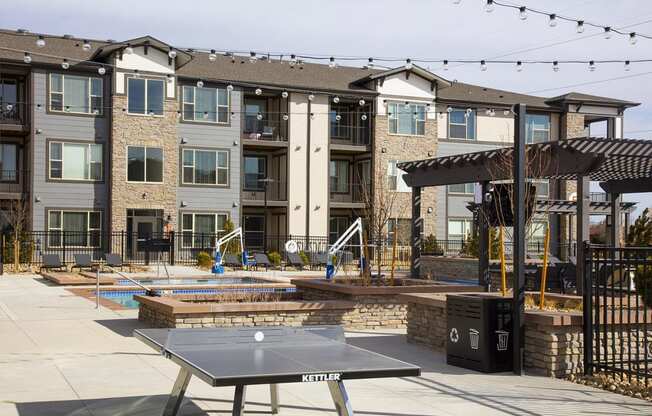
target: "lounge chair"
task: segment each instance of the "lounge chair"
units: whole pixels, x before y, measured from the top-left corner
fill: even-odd
[[[74,254],[74,258],[75,264],[71,267],[71,271],[75,269],[75,268],[79,268],[80,273],[84,267],[92,270],[94,267],[91,257],[89,254]]]
[[[232,254],[224,254],[222,262],[224,266],[235,268],[240,268],[242,267],[242,263],[238,255]]]
[[[40,273],[44,269],[48,270],[53,269],[57,269],[60,271],[65,271],[65,267],[62,263],[59,254],[42,254],[42,264],[39,270]]]
[[[298,253],[288,253],[290,252],[286,253],[287,257],[286,266],[294,267],[298,269],[303,270],[305,266],[305,265],[301,257]]]
[[[263,266],[267,271],[271,266],[272,268],[272,264],[270,261],[268,257],[265,253],[253,253],[253,255],[255,263],[255,267],[258,268],[259,266]]]
[[[324,267],[327,265],[328,253],[324,252],[311,252],[310,254],[309,252],[310,264],[311,268],[316,267],[319,269]]]
[[[108,266],[114,268],[120,268],[122,271],[124,267],[128,267],[131,272],[131,265],[127,263],[124,263],[120,255],[113,253],[107,253],[106,255],[105,253],[106,266]]]

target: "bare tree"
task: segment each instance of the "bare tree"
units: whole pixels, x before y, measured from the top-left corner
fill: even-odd
[[[29,207],[25,198],[10,200],[8,209],[5,211],[7,223],[11,227],[12,231],[11,237],[12,239],[14,270],[17,272],[20,268],[20,255],[21,237],[27,228],[29,219]]]

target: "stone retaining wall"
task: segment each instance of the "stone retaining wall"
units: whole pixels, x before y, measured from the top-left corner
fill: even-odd
[[[432,280],[436,280],[440,278],[448,278],[472,281],[478,283],[479,263],[477,258],[457,258],[437,256],[421,255],[421,277]]]

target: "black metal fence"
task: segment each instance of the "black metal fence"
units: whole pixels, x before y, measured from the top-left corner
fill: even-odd
[[[648,382],[652,377],[652,248],[618,248],[592,245],[586,244],[586,266],[584,276],[584,357],[586,373],[601,372],[618,375],[627,379]]]

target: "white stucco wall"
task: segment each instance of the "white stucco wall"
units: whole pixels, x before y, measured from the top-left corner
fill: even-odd
[[[306,95],[292,93],[289,98],[289,111],[291,115],[289,121],[288,164],[288,234],[306,235],[306,213],[308,204],[306,190],[307,183],[305,174],[307,157],[308,152],[307,143],[308,100]]]
[[[309,155],[310,159],[310,170],[309,174],[310,198],[307,212],[310,217],[310,225],[309,234],[315,236],[328,236],[328,229],[329,175],[329,97],[326,95],[317,95],[311,104],[311,111],[314,115],[314,119],[311,120],[310,125],[311,142]]]

